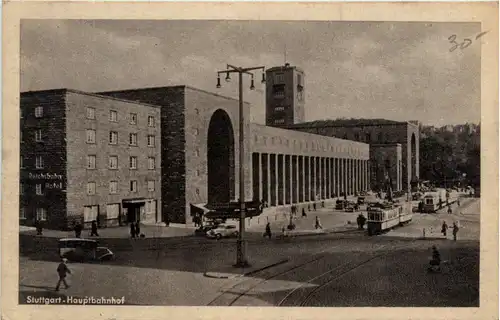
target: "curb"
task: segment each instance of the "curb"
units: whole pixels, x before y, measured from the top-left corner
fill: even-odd
[[[288,259],[284,259],[272,264],[250,271],[240,274],[221,273],[217,272],[206,272],[205,271],[204,276],[209,278],[224,279],[231,279],[240,277],[249,276],[267,269],[286,263],[290,260],[287,258]]]

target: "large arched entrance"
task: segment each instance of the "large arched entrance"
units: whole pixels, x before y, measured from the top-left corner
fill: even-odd
[[[235,186],[235,161],[234,132],[229,115],[224,110],[218,109],[212,116],[209,124],[207,141],[208,193],[208,203],[219,203],[228,202],[234,198]]]
[[[411,140],[411,179],[412,181],[416,181],[418,179],[417,174],[417,157],[416,144],[416,140],[415,133],[412,133]]]

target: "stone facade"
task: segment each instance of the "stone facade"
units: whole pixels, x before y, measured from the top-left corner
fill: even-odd
[[[160,111],[158,107],[145,105],[71,90],[51,90],[21,93],[21,108],[23,115],[21,122],[22,139],[21,148],[21,156],[27,160],[21,170],[21,182],[25,192],[21,196],[20,206],[26,219],[21,220],[22,224],[32,225],[38,209],[44,209],[46,213],[45,226],[60,229],[70,228],[76,220],[87,225],[95,218],[101,226],[115,225],[125,222],[134,214],[133,221],[155,222],[161,218],[157,216],[161,202],[159,164],[161,160],[159,149],[160,127]],[[43,106],[43,115],[38,118],[34,116],[34,109]],[[37,168],[34,158],[38,156],[43,159],[43,168]],[[41,129],[42,134],[41,141],[37,141],[36,132]],[[149,168],[150,158],[154,158],[155,166]],[[37,184],[42,186],[42,194],[37,194]],[[110,166],[111,157],[116,159],[116,166]],[[130,134],[135,135],[137,143],[130,143],[133,139]],[[133,183],[135,190],[130,190]]]

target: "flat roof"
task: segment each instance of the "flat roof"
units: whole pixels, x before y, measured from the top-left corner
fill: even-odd
[[[222,98],[234,101],[239,101],[239,99],[226,96],[222,95],[212,92],[187,85],[176,85],[172,86],[160,86],[152,87],[136,88],[116,90],[107,91],[99,92],[99,94],[103,94],[120,93],[124,92],[145,91],[153,90],[170,89],[188,89],[219,97]],[[249,102],[245,101],[243,102],[246,104],[250,104]]]
[[[397,125],[410,124],[408,121],[398,121],[383,119],[330,119],[326,120],[317,120],[289,125],[287,127],[292,129],[307,128],[337,127],[347,127],[370,126]]]
[[[161,106],[139,102],[132,100],[117,98],[110,96],[103,95],[95,93],[86,92],[74,89],[66,88],[60,88],[58,89],[49,89],[45,90],[29,91],[21,92],[21,96],[23,95],[27,96],[28,95],[48,94],[53,93],[59,93],[64,94],[69,92],[82,95],[91,96],[103,99],[113,100],[128,103],[132,103],[136,104],[151,107],[158,108]]]

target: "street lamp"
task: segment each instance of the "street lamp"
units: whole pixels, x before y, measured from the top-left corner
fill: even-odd
[[[254,75],[249,71],[258,70],[263,70],[262,83],[265,83],[264,66],[244,68],[232,66],[228,64],[227,66],[227,70],[219,71],[217,73],[217,88],[221,88],[220,81],[220,73],[226,73],[225,81],[230,82],[230,73],[238,73],[239,87],[239,201],[240,207],[239,230],[237,244],[237,259],[235,267],[248,267],[249,264],[246,258],[244,234],[245,230],[245,220],[246,216],[245,201],[244,167],[244,124],[243,101],[243,74],[247,74],[251,75],[251,84],[250,89],[255,90],[254,81]]]

